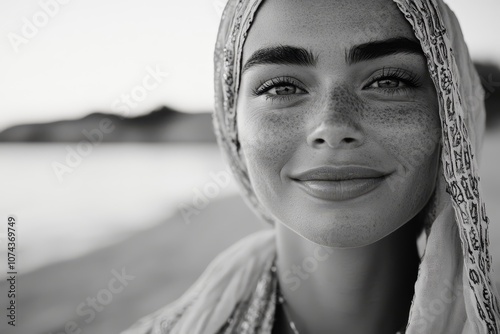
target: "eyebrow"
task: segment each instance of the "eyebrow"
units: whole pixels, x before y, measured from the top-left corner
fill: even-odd
[[[410,39],[405,37],[397,37],[390,39],[365,43],[353,47],[347,52],[346,50],[346,62],[350,65],[361,62],[396,54],[415,54],[424,56],[424,53],[419,42]]]
[[[346,62],[350,65],[361,62],[396,54],[413,54],[424,55],[419,42],[403,37],[398,37],[379,41],[374,41],[354,46],[346,52]],[[280,45],[262,48],[254,52],[245,64],[242,70],[243,73],[253,67],[266,64],[288,65],[311,66],[316,66],[318,59],[318,55],[311,51],[304,48],[286,45]]]
[[[301,47],[297,47],[286,45],[280,45],[260,49],[253,53],[252,55],[245,64],[243,68],[242,73],[255,66],[266,64],[282,64],[289,65],[312,66],[316,66],[318,57],[311,51]]]

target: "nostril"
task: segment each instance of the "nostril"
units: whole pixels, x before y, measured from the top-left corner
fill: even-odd
[[[324,122],[309,131],[311,132],[306,137],[307,144],[313,147],[318,148],[328,147],[333,148],[354,148],[363,144],[364,140],[361,131],[354,128]]]
[[[354,138],[347,137],[342,140],[344,143],[349,144],[356,141]],[[315,145],[316,144],[323,144],[327,142],[325,140],[321,138],[318,138],[314,140]]]

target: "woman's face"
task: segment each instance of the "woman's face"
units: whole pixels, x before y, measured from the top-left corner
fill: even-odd
[[[255,191],[259,199],[276,219],[304,237],[316,243],[333,247],[356,247],[370,244],[386,236],[414,217],[425,205],[433,192],[438,168],[440,125],[436,92],[429,75],[424,56],[410,26],[391,0],[313,0],[267,0],[260,6],[244,46],[241,81],[237,109],[237,122],[242,155]]]

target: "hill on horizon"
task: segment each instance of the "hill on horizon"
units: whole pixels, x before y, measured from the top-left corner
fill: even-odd
[[[47,123],[17,125],[0,132],[0,142],[77,142],[81,141],[118,142],[215,142],[215,137],[212,126],[212,117],[210,113],[202,113],[192,114],[180,112],[165,106],[163,106],[147,114],[135,117],[123,117],[118,115],[105,113],[92,113],[80,119],[59,121]]]

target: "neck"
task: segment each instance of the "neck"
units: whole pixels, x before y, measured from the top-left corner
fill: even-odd
[[[419,263],[413,220],[404,226],[383,239],[373,244],[359,248],[343,249],[320,246],[298,235],[281,224],[277,224],[277,259],[278,277],[287,313],[301,334],[314,333],[395,333],[406,325]],[[281,325],[287,327],[286,322]]]

